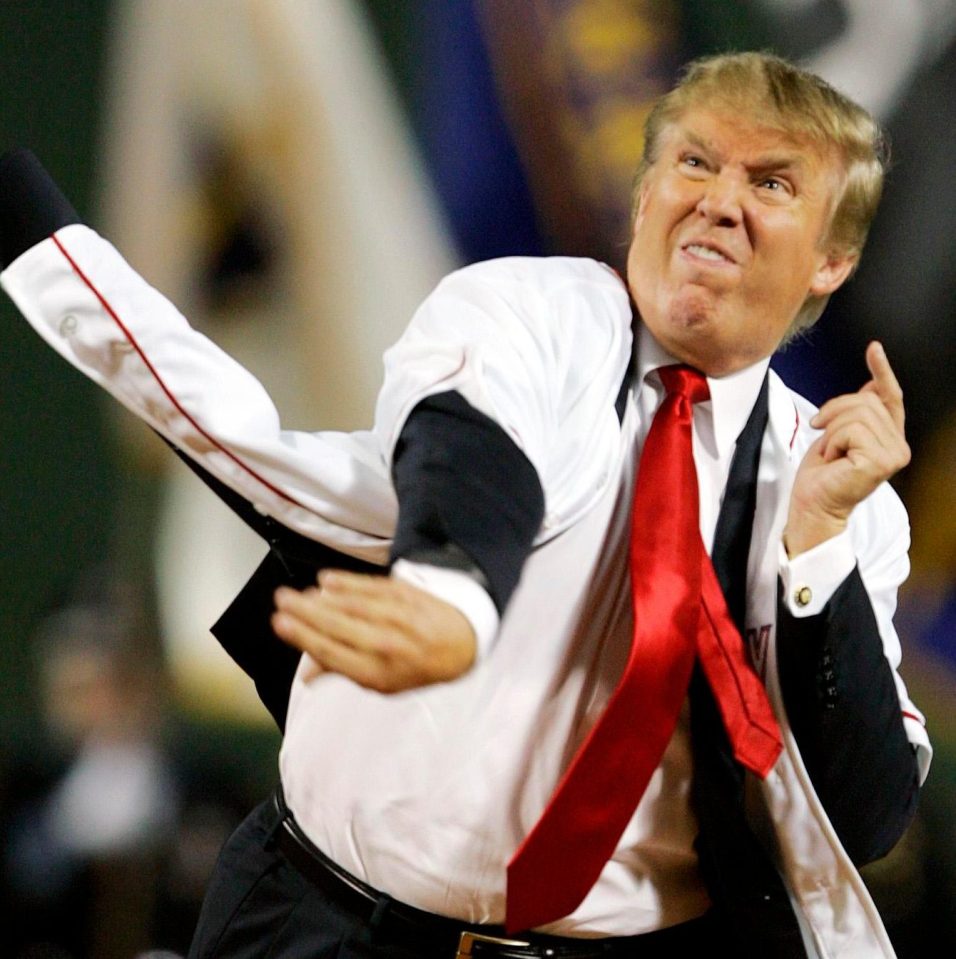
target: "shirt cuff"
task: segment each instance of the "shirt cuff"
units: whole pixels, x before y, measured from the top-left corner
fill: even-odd
[[[782,541],[779,546],[779,570],[783,586],[785,606],[794,617],[801,618],[820,614],[836,590],[857,564],[849,529],[844,531],[792,559],[788,557]]]
[[[400,559],[391,566],[391,575],[420,588],[455,607],[466,617],[474,630],[476,639],[476,661],[484,658],[490,650],[498,630],[500,618],[494,603],[486,590],[466,573],[459,570]]]

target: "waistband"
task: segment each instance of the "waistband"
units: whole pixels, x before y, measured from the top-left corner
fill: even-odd
[[[324,854],[306,836],[285,804],[280,787],[274,797],[277,821],[272,840],[288,861],[306,878],[340,906],[372,929],[376,940],[404,947],[424,957],[456,959],[472,956],[499,957],[503,959],[621,959],[668,959],[713,941],[713,923],[709,915],[664,929],[636,936],[589,939],[553,936],[530,932],[508,935],[502,926],[473,924],[432,913],[391,898],[348,872]]]

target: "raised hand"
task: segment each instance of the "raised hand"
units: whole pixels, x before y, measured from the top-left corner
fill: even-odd
[[[904,434],[905,414],[902,391],[881,344],[872,341],[867,349],[865,358],[872,378],[857,392],[836,397],[825,404],[811,421],[811,425],[823,431],[807,452],[798,470],[793,487],[784,544],[791,558],[836,535],[843,530],[854,507],[881,484],[909,463],[911,453]]]
[[[373,576],[326,569],[319,574],[317,586],[300,591],[284,587],[275,591],[276,610],[272,618],[273,629],[280,638],[308,654],[315,664],[314,676],[323,670],[339,673],[366,687],[382,692],[393,692],[456,678],[472,667],[476,650],[475,634],[467,618],[457,608],[408,583],[385,576]]]

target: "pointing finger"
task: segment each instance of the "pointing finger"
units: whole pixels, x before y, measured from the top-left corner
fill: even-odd
[[[905,415],[902,390],[890,364],[883,347],[878,341],[872,341],[866,351],[866,363],[873,379],[862,388],[866,390],[875,392],[887,409],[899,429],[903,430]]]

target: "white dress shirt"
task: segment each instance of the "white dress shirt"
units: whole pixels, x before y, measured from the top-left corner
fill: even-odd
[[[484,590],[460,572],[400,561],[392,572],[456,605],[471,619],[479,639],[479,666],[456,682],[383,698],[336,676],[295,683],[282,759],[282,776],[289,804],[315,843],[350,872],[397,898],[428,910],[484,923],[503,919],[504,865],[545,804],[559,774],[613,689],[630,641],[631,623],[627,541],[633,468],[664,392],[657,368],[676,362],[640,327],[637,374],[620,431],[620,479],[576,526],[534,552],[501,624]],[[683,921],[704,912],[708,899],[697,875],[693,848],[696,826],[688,801],[691,765],[686,710],[679,727],[614,856],[576,913],[549,926],[549,931],[569,935],[630,935]],[[767,359],[730,376],[708,380],[712,399],[694,406],[693,450],[699,478],[701,535],[709,552],[736,442],[754,404],[769,363]],[[805,572],[814,596],[824,601],[854,566],[838,543],[819,548],[822,555],[836,551],[837,558]],[[319,729],[341,728],[343,715],[355,729],[339,739],[316,734]],[[431,311],[441,311],[441,289],[428,304]],[[526,639],[529,629],[542,635],[531,650]],[[524,659],[520,675],[515,675],[515,656]],[[597,658],[593,673],[583,665]]]

